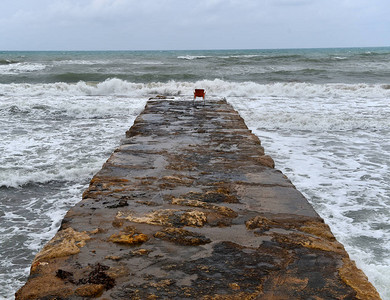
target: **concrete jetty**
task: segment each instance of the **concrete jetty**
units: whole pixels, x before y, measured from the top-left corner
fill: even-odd
[[[376,290],[350,259],[344,248],[335,238],[328,227],[304,197],[282,173],[274,168],[273,160],[265,154],[258,138],[250,132],[237,112],[224,100],[207,102],[194,106],[191,101],[150,100],[127,133],[122,143],[93,178],[81,201],[67,213],[58,232],[35,257],[27,283],[16,294],[16,299],[83,299],[93,297],[103,299],[380,299]]]

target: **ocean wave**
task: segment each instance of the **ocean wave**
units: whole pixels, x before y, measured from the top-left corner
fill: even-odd
[[[186,81],[183,82],[177,81],[141,83],[130,82],[116,78],[112,78],[101,82],[94,82],[80,81],[76,83],[67,83],[61,82],[46,84],[0,84],[0,92],[4,97],[13,96],[62,96],[95,96],[104,95],[138,97],[149,97],[157,94],[179,96],[188,96],[192,95],[195,88],[203,88],[207,90],[207,94],[218,97],[272,97],[276,96],[291,97],[308,97],[312,98],[317,97],[355,97],[359,98],[382,97],[390,98],[390,90],[387,85],[379,84],[318,84],[294,82],[263,84],[252,82],[232,82],[219,79],[211,80],[204,80],[192,82]]]
[[[78,168],[74,168],[71,170],[60,169],[61,173],[55,174],[51,174],[50,171],[36,171],[22,174],[20,173],[4,173],[4,175],[0,176],[0,187],[13,188],[18,188],[26,186],[33,184],[45,184],[51,182],[75,182],[82,181],[86,178],[91,178],[94,172],[98,170],[100,166],[96,166],[96,167],[92,169]]]
[[[250,59],[254,58],[269,59],[282,58],[301,57],[298,55],[292,55],[294,56],[288,55],[281,55],[269,56],[261,54],[231,54],[229,55],[187,55],[179,56],[176,58],[181,59],[187,60],[208,59],[210,58],[215,59],[227,60],[232,59]]]
[[[52,61],[53,65],[63,66],[72,65],[90,66],[97,65],[101,65],[110,67],[111,66],[116,64],[121,65],[127,64],[134,65],[162,65],[165,63],[162,61],[158,61],[138,60],[133,62],[130,60],[122,59],[118,59],[112,58],[114,59],[102,60],[84,60],[82,59],[78,60],[68,59],[70,60],[66,60]]]
[[[0,65],[6,65],[18,63],[18,61],[7,60],[5,59],[0,59]]]
[[[267,60],[276,60],[274,59],[283,60],[290,60],[292,61],[300,59],[307,59],[307,57],[303,55],[297,54],[282,54],[276,53],[272,55],[268,55],[265,57],[263,57]]]
[[[71,59],[73,60],[65,60],[53,61],[53,64],[56,65],[93,65],[98,64],[107,65],[111,63],[111,61],[107,60],[75,60]]]
[[[36,63],[28,63],[18,62],[16,63],[0,64],[0,72],[4,75],[9,75],[25,73],[29,73],[43,70],[47,68],[48,66],[44,64]]]
[[[362,56],[370,57],[373,56],[380,56],[389,55],[390,53],[389,51],[367,51],[363,53],[360,53],[357,55]]]
[[[235,59],[248,58],[252,58],[265,57],[265,55],[255,54],[234,54],[230,55],[212,55],[214,56],[208,55],[189,55],[179,56],[176,58],[181,59],[188,60],[205,59],[209,58],[218,59],[229,59],[233,58]]]
[[[68,72],[66,73],[60,73],[53,75],[50,76],[50,79],[56,82],[74,83],[75,82],[83,81],[98,82],[107,79],[107,75],[103,73],[94,72],[96,73],[88,72],[84,73],[78,72]]]
[[[91,176],[98,170],[124,135],[125,130],[129,128],[136,117],[144,107],[147,99],[113,96],[77,96],[65,95],[59,96],[16,96],[10,101],[0,101],[0,134],[2,138],[0,142],[0,186],[13,187],[18,187],[33,183],[39,183],[44,184],[49,182],[78,181]]]
[[[178,56],[177,58],[179,59],[190,60],[203,59],[212,57],[212,56],[196,55],[185,55],[183,56]]]
[[[340,99],[315,99],[301,98],[289,99],[279,98],[275,99],[271,98],[251,99],[244,101],[239,98],[229,98],[228,100],[233,106],[244,118],[248,126],[263,131],[269,131],[282,133],[289,137],[290,132],[311,133],[321,134],[325,132],[329,135],[339,136],[340,132],[363,132],[374,135],[378,132],[390,132],[390,125],[386,119],[390,109],[387,109],[385,100],[373,100],[368,106],[366,101],[360,101]]]
[[[247,55],[242,54],[244,55],[233,55],[223,57],[225,58],[252,58],[265,57],[265,55],[253,54],[245,54]]]
[[[331,132],[354,131],[359,130],[367,132],[374,132],[380,130],[390,131],[389,123],[384,120],[374,119],[365,119],[345,111],[339,114],[329,113],[316,114],[309,116],[301,112],[292,111],[294,112],[280,112],[267,117],[266,119],[257,119],[257,128],[262,129],[266,128],[268,130],[282,130],[285,132],[292,130],[299,132],[321,132],[326,131]]]
[[[136,61],[138,62],[133,62],[130,64],[135,65],[162,65],[166,64],[162,61]]]
[[[35,124],[35,128],[19,134],[11,130],[8,135],[4,134],[3,141],[0,145],[0,150],[3,154],[1,158],[0,177],[0,187],[10,187],[17,188],[32,184],[45,184],[51,182],[78,182],[91,177],[101,166],[109,154],[102,151],[102,148],[111,148],[115,146],[115,140],[119,141],[119,137],[118,128],[115,128],[117,121],[113,120],[109,122],[95,122],[80,120],[82,124],[66,131],[59,127],[71,124],[75,124],[76,122],[69,123],[67,119],[63,118],[55,122],[51,122],[47,127],[44,126],[45,120],[40,120],[40,125],[35,121],[30,118],[28,123]],[[91,127],[88,132],[80,132],[88,126]],[[108,131],[105,135],[98,132],[99,129]],[[94,141],[95,137],[100,135],[100,141]],[[87,146],[95,143],[94,149]],[[105,123],[109,128],[104,128]],[[52,127],[52,132],[48,127]],[[95,125],[98,123],[102,125]]]
[[[335,56],[331,57],[331,59],[336,60],[344,60],[348,59],[348,57],[340,56]]]

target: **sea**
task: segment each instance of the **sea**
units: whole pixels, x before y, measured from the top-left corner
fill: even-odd
[[[0,298],[13,299],[15,293],[26,281],[31,263],[35,255],[55,234],[65,213],[79,201],[90,180],[120,143],[149,98],[159,95],[178,100],[192,101],[194,88],[206,89],[206,101],[225,98],[243,117],[247,125],[260,139],[267,154],[274,158],[276,165],[304,195],[330,227],[335,236],[345,247],[350,256],[365,273],[384,299],[390,299],[390,48],[333,48],[328,49],[227,50],[199,51],[131,51],[37,52],[0,52]]]

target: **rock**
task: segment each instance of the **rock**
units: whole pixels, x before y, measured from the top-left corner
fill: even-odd
[[[165,240],[181,245],[193,246],[206,244],[211,242],[211,240],[202,235],[191,232],[183,229],[177,228],[165,228],[165,229],[156,233],[155,233],[154,237],[160,239]]]
[[[128,202],[126,200],[122,199],[117,202],[119,203],[112,205],[106,207],[111,208],[118,208],[128,206]]]
[[[207,218],[205,213],[200,211],[190,211],[183,213],[181,216],[181,222],[187,226],[202,227],[207,222]]]
[[[58,269],[56,273],[56,277],[61,278],[59,279],[70,281],[70,282],[74,281],[73,274],[73,273],[60,269]]]
[[[140,256],[148,255],[151,251],[152,253],[152,250],[146,249],[139,249],[135,250],[131,252],[133,255]]]
[[[263,216],[257,216],[253,218],[245,223],[248,230],[249,229],[260,229],[261,234],[262,233],[269,230],[272,226],[276,225],[276,223]]]
[[[83,284],[90,285],[88,284],[97,285],[102,285],[104,289],[108,290],[114,287],[115,285],[115,279],[111,277],[106,273],[109,272],[110,268],[106,266],[99,263],[97,263],[93,265],[88,266],[91,270],[87,275],[80,279],[79,279],[77,283],[78,285]]]
[[[166,226],[172,226],[176,223],[180,222],[180,218],[178,214],[181,210],[171,209],[160,209],[147,214],[143,216],[136,216],[131,212],[124,212],[120,211],[115,218],[119,220],[121,219],[125,219],[131,222]]]
[[[216,205],[202,201],[196,200],[191,200],[180,198],[173,198],[171,201],[172,204],[185,206],[196,207],[205,208],[203,209],[211,210],[224,216],[231,217],[233,218],[237,216],[237,214],[234,210],[227,207],[226,206]]]
[[[275,166],[274,160],[268,155],[263,155],[259,157],[259,162],[265,166],[272,168],[276,167]]]
[[[57,234],[35,258],[28,281],[16,294],[16,299],[77,299],[95,297],[102,299],[365,299],[381,299],[375,289],[351,260],[345,250],[305,198],[280,171],[273,169],[274,161],[265,154],[258,138],[249,131],[240,115],[225,101],[207,101],[205,106],[193,106],[191,101],[155,101],[151,100],[126,134],[126,137],[92,180],[81,202],[72,207],[65,217]]]
[[[121,256],[117,256],[109,255],[110,256],[106,256],[105,259],[107,259],[117,261],[121,260],[123,258]]]
[[[104,289],[104,285],[102,284],[88,284],[77,288],[74,293],[78,296],[83,297],[98,297],[103,293]]]
[[[16,292],[15,297],[16,300],[23,299],[42,299],[44,295],[52,299],[61,298],[63,299],[71,296],[74,292],[72,286],[66,286],[61,279],[57,278],[54,276],[47,276],[45,275],[40,277],[30,278],[27,286],[23,287]]]
[[[357,268],[355,262],[350,260],[349,258],[343,258],[343,266],[339,270],[340,276],[345,283],[353,288],[357,293],[357,299],[380,299],[379,295],[375,288],[368,282],[368,278],[366,276],[361,270]]]
[[[38,253],[34,259],[33,266],[38,262],[55,258],[64,257],[76,254],[80,252],[80,248],[85,246],[86,241],[90,239],[90,236],[84,232],[78,232],[70,228],[66,229],[58,232],[56,236],[46,244],[42,250]]]
[[[125,219],[131,222],[149,224],[153,225],[172,226],[191,226],[202,227],[206,223],[207,219],[206,214],[203,212],[195,210],[164,209],[163,209],[160,209],[147,214],[143,216],[136,216],[132,213],[119,212],[116,217],[116,220]]]
[[[145,242],[149,239],[147,235],[140,233],[134,233],[130,234],[124,233],[120,233],[118,234],[114,234],[109,237],[109,241],[116,243],[130,245],[137,245],[141,244]]]

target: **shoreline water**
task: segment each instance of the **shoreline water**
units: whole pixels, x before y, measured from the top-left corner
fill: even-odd
[[[91,82],[102,82],[109,79],[115,78],[134,83],[151,83],[155,82],[166,83],[170,81],[186,81],[193,82],[203,80],[213,80],[217,78],[227,81],[238,82],[253,82],[263,84],[280,82],[333,83],[362,83],[373,84],[377,83],[388,84],[389,70],[387,65],[390,47],[380,48],[340,48],[316,49],[241,50],[147,51],[136,51],[68,52],[64,51],[44,52],[0,52],[0,61],[5,63],[0,65],[0,83],[54,83],[58,82],[75,83],[80,81]]]
[[[336,241],[329,228],[285,175],[273,168],[274,162],[264,151],[260,141],[246,126],[241,116],[225,100],[209,101],[203,105],[184,101],[155,99],[149,101],[130,129],[126,133],[126,137],[92,180],[81,201],[67,213],[57,234],[33,260],[30,279],[16,294],[16,299],[83,296],[111,297],[115,299],[162,297],[177,298],[212,297],[229,298],[237,296],[242,298],[267,297],[310,297],[319,293],[326,298],[362,298],[380,299],[379,295],[364,275],[349,258],[342,245]]]
[[[43,57],[40,61],[20,62],[0,67],[0,118],[2,123],[0,149],[6,155],[1,158],[0,180],[3,185],[0,189],[1,198],[0,217],[3,227],[0,231],[3,269],[0,273],[1,296],[13,295],[9,288],[19,279],[18,287],[27,275],[28,263],[51,235],[46,231],[55,232],[62,216],[72,205],[79,201],[89,179],[100,167],[119,142],[125,129],[129,127],[147,99],[158,94],[172,96],[176,99],[190,99],[194,87],[205,87],[209,97],[226,97],[242,115],[248,125],[260,138],[267,151],[276,161],[278,166],[293,182],[331,226],[334,233],[376,286],[383,299],[390,299],[388,273],[390,262],[388,251],[390,230],[388,175],[390,156],[390,146],[385,138],[390,132],[387,120],[389,116],[390,87],[386,54],[372,49],[371,54],[363,52],[352,54],[317,53],[280,57],[280,53],[251,57],[246,53],[229,53],[228,57],[219,53],[188,53],[190,59],[159,55],[115,58],[89,55],[89,59],[74,56],[51,58]],[[79,74],[86,77],[104,72],[100,77],[112,79],[79,81]],[[136,78],[139,82],[116,78],[114,74]],[[63,79],[68,72],[76,74],[67,77],[71,82],[65,83],[54,79]],[[61,181],[69,188],[63,190],[53,188]],[[89,144],[97,144],[93,153],[86,150]],[[336,73],[341,68],[354,72]],[[214,57],[197,58],[197,54]],[[44,83],[48,77],[53,83]],[[12,197],[16,190],[20,196]]]

